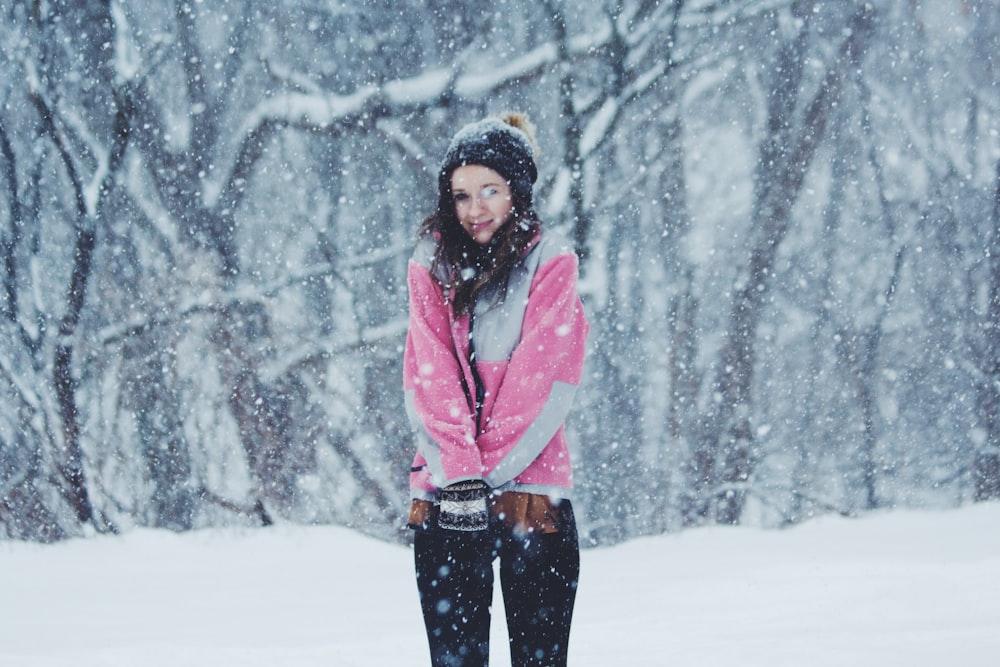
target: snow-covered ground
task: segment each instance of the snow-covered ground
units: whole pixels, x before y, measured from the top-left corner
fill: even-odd
[[[628,665],[687,667],[995,666],[1000,655],[1000,504],[994,503],[947,512],[896,511],[854,520],[825,517],[785,531],[713,527],[586,551],[570,654],[573,667]],[[258,530],[212,530],[185,534],[140,530],[118,537],[97,537],[50,545],[0,543],[0,665],[7,667],[256,667],[420,666],[428,664],[408,549],[376,541],[341,528],[283,526]],[[509,666],[501,614],[496,616],[492,666]]]

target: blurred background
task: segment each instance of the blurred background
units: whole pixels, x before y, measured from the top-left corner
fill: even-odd
[[[49,0],[0,3],[0,539],[47,541],[141,526],[177,529],[284,522],[345,525],[386,540],[403,541],[413,440],[402,403],[401,359],[406,330],[406,267],[418,224],[435,204],[437,165],[456,129],[485,115],[519,109],[535,121],[542,152],[535,200],[545,224],[571,237],[581,258],[581,287],[592,330],[586,374],[569,427],[575,458],[577,513],[585,546],[716,523],[780,528],[826,512],[853,515],[898,507],[948,507],[1000,497],[1000,6],[999,0],[593,0],[499,0],[489,4],[434,0]]]

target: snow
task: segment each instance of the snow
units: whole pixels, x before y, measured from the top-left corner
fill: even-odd
[[[441,68],[437,69],[431,69],[413,78],[387,82],[383,87],[383,92],[391,103],[398,104],[404,104],[416,102],[426,102],[444,93],[454,77],[451,68]]]
[[[464,74],[456,81],[455,92],[460,98],[471,99],[491,94],[504,82],[523,78],[533,72],[541,71],[549,67],[558,60],[558,50],[554,44],[544,44],[519,57],[513,59],[498,67],[491,57],[489,68],[481,72]]]
[[[994,502],[952,511],[898,511],[854,519],[824,517],[784,531],[715,527],[634,540],[620,546],[585,550],[569,663],[575,667],[626,665],[777,667],[995,665],[1000,641],[1000,504]],[[208,530],[180,534],[139,529],[119,537],[93,537],[49,545],[0,542],[0,664],[9,667],[175,667],[280,665],[284,667],[419,666],[428,662],[408,550],[339,527],[281,526],[257,530]],[[493,666],[509,666],[501,616],[494,624]]]
[[[608,98],[587,124],[583,131],[580,141],[580,154],[586,158],[594,152],[604,137],[608,134],[619,109],[617,101],[613,98]]]

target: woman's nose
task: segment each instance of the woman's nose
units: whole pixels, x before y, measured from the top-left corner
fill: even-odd
[[[483,200],[479,195],[471,197],[470,209],[470,213],[477,213],[481,212],[485,209],[485,205]]]

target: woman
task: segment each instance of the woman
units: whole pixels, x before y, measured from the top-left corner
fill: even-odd
[[[513,666],[564,666],[580,565],[577,532],[570,500],[572,475],[564,423],[582,374],[588,325],[577,290],[577,258],[565,240],[543,228],[531,204],[536,172],[534,129],[525,116],[513,114],[502,118],[489,118],[462,128],[453,138],[439,173],[438,209],[424,221],[409,269],[409,330],[404,357],[404,386],[408,413],[417,431],[418,447],[410,478],[413,501],[408,522],[414,533],[416,577],[434,666],[487,666],[494,562],[498,557]]]

